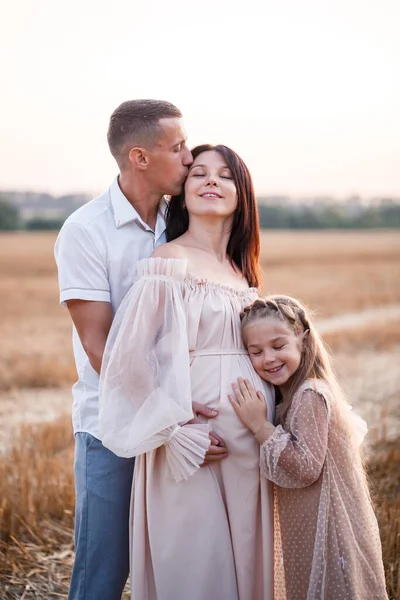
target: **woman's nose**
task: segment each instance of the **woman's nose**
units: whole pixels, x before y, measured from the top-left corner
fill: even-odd
[[[209,177],[206,185],[212,186],[216,186],[217,184],[216,178],[214,176],[210,175]]]

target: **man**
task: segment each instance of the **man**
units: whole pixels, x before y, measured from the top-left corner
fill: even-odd
[[[151,100],[135,100],[122,103],[111,116],[108,132],[108,144],[119,168],[119,175],[104,194],[79,209],[67,219],[57,238],[55,254],[58,267],[61,305],[67,306],[73,322],[73,346],[79,381],[74,385],[73,423],[75,438],[75,462],[74,466],[76,495],[75,534],[75,558],[68,600],[120,600],[129,570],[129,510],[134,460],[117,457],[100,443],[98,425],[98,396],[99,376],[104,348],[113,317],[124,296],[135,280],[137,261],[151,255],[156,246],[166,242],[164,220],[166,204],[163,194],[174,195],[180,192],[193,158],[187,147],[181,112],[169,102]],[[206,460],[219,460],[226,456],[226,448],[213,436]],[[212,418],[216,413],[196,404],[193,411]]]

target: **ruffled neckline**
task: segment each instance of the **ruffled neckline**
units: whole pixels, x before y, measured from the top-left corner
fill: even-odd
[[[207,278],[201,278],[187,272],[188,260],[181,258],[171,258],[152,257],[139,260],[138,272],[139,276],[156,276],[171,277],[179,280],[186,285],[192,290],[199,290],[219,292],[223,292],[239,298],[248,298],[254,294],[258,296],[259,289],[255,287],[250,287],[244,290],[239,290],[227,285],[212,281]]]
[[[206,278],[199,278],[191,274],[187,274],[184,279],[185,284],[186,284],[192,289],[202,289],[206,291],[222,291],[234,295],[238,297],[246,297],[253,294],[258,294],[258,289],[254,287],[250,287],[245,290],[238,290],[230,286],[216,282],[211,281]]]

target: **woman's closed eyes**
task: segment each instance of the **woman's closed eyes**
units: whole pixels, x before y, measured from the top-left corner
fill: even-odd
[[[207,173],[205,172],[204,172],[197,171],[193,173],[192,171],[191,175],[192,177],[196,177],[198,178],[207,176]],[[224,172],[226,173],[221,173],[217,176],[223,179],[233,180],[232,179],[232,177],[230,173],[228,172]]]

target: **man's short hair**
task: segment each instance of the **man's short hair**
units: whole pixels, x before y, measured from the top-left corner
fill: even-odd
[[[140,99],[138,100],[131,100],[124,102],[115,109],[111,116],[107,136],[109,147],[111,152],[118,164],[123,162],[131,148],[135,146],[141,146],[151,149],[162,135],[162,129],[158,120],[165,118],[181,118],[182,114],[178,108],[171,103],[165,101],[149,99]]]

